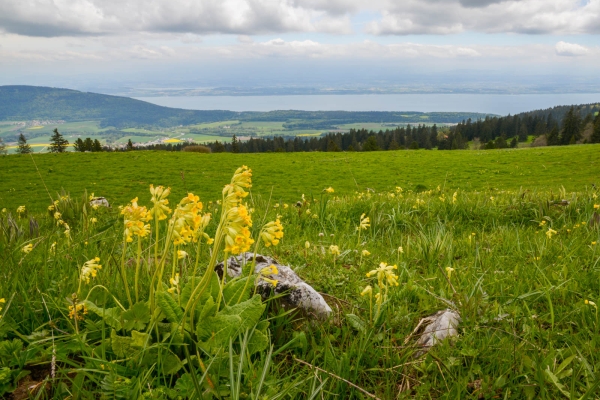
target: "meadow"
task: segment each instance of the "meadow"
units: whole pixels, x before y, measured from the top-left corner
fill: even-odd
[[[144,152],[14,156],[0,157],[0,209],[0,264],[0,316],[0,390],[17,398],[181,399],[186,398],[257,399],[400,399],[410,398],[593,399],[600,393],[600,359],[595,348],[600,338],[597,303],[600,299],[599,260],[600,194],[594,184],[600,175],[598,145],[488,151],[255,154],[203,154]],[[321,293],[334,311],[326,322],[282,309],[276,299],[253,295],[256,281],[267,278],[267,272],[221,282],[213,271],[215,262],[244,249],[275,257]],[[440,341],[427,351],[417,344],[419,320],[445,308],[455,310],[461,317],[457,336]],[[113,207],[89,207],[91,193],[107,197]],[[226,228],[243,244],[241,249],[228,246]],[[246,187],[248,171],[235,169],[243,164],[252,168],[252,188]],[[170,186],[171,193],[149,191],[150,184]]]

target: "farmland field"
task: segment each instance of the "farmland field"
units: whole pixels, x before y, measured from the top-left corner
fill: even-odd
[[[0,157],[0,238],[0,299],[0,393],[29,391],[40,398],[71,398],[373,399],[521,399],[596,398],[600,392],[600,327],[597,305],[600,300],[600,190],[600,145],[586,145],[485,151],[401,151],[346,153],[207,154],[136,151],[122,153],[50,154]],[[251,236],[257,241],[248,249],[274,257],[321,293],[332,309],[327,320],[315,319],[314,313],[294,314],[281,308],[279,301],[254,295],[255,280],[279,288],[280,271],[273,267],[222,283],[213,272],[214,263],[241,248],[224,245],[224,232],[233,232],[242,244]],[[436,338],[416,328],[422,319],[444,309],[459,319],[440,330],[457,329],[446,340]],[[162,194],[150,195],[149,184],[171,186],[168,207],[177,211],[161,222],[157,208]],[[245,198],[247,172],[240,169],[222,199],[223,187],[240,164],[252,167],[252,188]],[[88,195],[106,196],[114,207],[90,208]],[[154,217],[141,219],[154,204]]]

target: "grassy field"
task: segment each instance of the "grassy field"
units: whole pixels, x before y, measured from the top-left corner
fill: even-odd
[[[397,186],[415,189],[419,184],[430,190],[440,185],[445,188],[472,191],[516,190],[522,187],[531,190],[544,189],[578,191],[600,182],[600,147],[596,145],[572,146],[483,151],[409,151],[358,153],[233,154],[212,154],[148,152],[66,154],[62,155],[40,154],[33,159],[29,156],[16,156],[0,157],[0,207],[14,209],[24,202],[33,210],[44,210],[48,197],[44,183],[52,196],[62,189],[75,194],[87,190],[106,197],[116,204],[124,204],[150,183],[172,186],[176,195],[181,196],[188,190],[212,199],[229,172],[223,165],[250,165],[257,175],[253,192],[268,197],[272,191],[274,199],[288,202],[298,200],[302,194],[319,193],[324,187],[333,186],[343,195],[368,189],[389,190]]]
[[[597,304],[600,300],[600,191],[593,185],[600,175],[600,146],[589,145],[493,151],[409,151],[364,153],[206,154],[145,152],[33,155],[51,197],[47,193],[30,156],[0,156],[0,209],[0,275],[0,394],[15,391],[13,398],[192,399],[494,399],[595,399],[600,391],[600,360],[596,348],[600,335]],[[227,255],[221,232],[240,232],[240,200],[251,210],[253,223],[241,222],[256,241],[250,249],[274,257],[320,291],[333,310],[330,320],[310,322],[310,317],[284,312],[275,301],[253,297],[256,275],[219,283],[211,267]],[[137,197],[139,203],[124,209],[127,221],[138,221],[152,205],[149,184],[172,186],[169,205],[174,210],[182,197],[173,225],[148,218],[150,234],[139,238],[126,229],[118,207]],[[416,341],[422,332],[415,330],[422,318],[449,307],[461,316],[456,336],[439,342],[426,352]],[[216,202],[237,165],[251,166],[253,185],[247,198],[231,191],[234,201]],[[283,240],[266,248],[262,231],[277,229],[266,223],[278,219],[283,225]],[[93,209],[86,204],[90,192],[108,197],[114,207]],[[200,242],[172,241],[187,225]],[[383,262],[393,266],[379,277],[371,273]],[[193,226],[194,215],[212,214],[211,219]],[[202,209],[187,195],[189,191],[201,196]]]

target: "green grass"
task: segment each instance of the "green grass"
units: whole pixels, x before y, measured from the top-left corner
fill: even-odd
[[[187,190],[197,192],[203,197],[213,198],[230,172],[225,166],[247,164],[257,173],[253,192],[268,197],[272,191],[274,198],[290,202],[299,199],[302,194],[318,193],[330,185],[344,195],[370,188],[376,190],[388,190],[398,186],[414,189],[419,184],[431,189],[438,186],[469,191],[482,191],[518,188],[559,190],[563,186],[569,191],[583,190],[593,184],[599,185],[600,167],[600,145],[586,145],[485,151],[407,151],[358,153],[209,154],[158,152],[99,153],[53,155],[41,153],[34,158],[42,178],[38,174],[30,156],[14,156],[0,157],[0,207],[14,209],[23,203],[36,210],[44,210],[48,197],[44,183],[52,195],[61,189],[80,194],[84,189],[109,198],[115,204],[125,204],[152,183],[172,186],[179,197]]]
[[[5,373],[0,390],[10,391],[18,383],[31,386],[46,378],[49,385],[39,384],[38,398],[185,398],[199,387],[207,398],[256,398],[260,386],[262,399],[366,399],[365,391],[381,399],[481,398],[522,399],[597,398],[600,381],[600,358],[597,351],[600,329],[597,308],[584,300],[600,303],[600,233],[590,222],[600,195],[588,185],[598,177],[598,146],[589,146],[482,152],[467,151],[340,154],[187,155],[170,153],[78,154],[34,156],[47,183],[54,192],[60,185],[71,191],[73,199],[63,198],[58,207],[71,228],[71,240],[67,242],[62,229],[45,210],[50,201],[40,187],[26,184],[37,178],[30,157],[0,157],[2,189],[16,188],[8,194],[12,203],[26,205],[39,227],[39,234],[27,218],[0,217],[0,250],[2,257],[0,296],[6,298],[0,330],[0,369]],[[269,318],[268,347],[251,355],[243,336],[217,348],[201,343],[189,327],[178,337],[177,325],[164,310],[151,320],[145,302],[131,309],[124,287],[133,291],[137,242],[123,248],[123,225],[117,208],[84,211],[83,187],[116,200],[139,196],[140,205],[150,206],[149,183],[172,185],[171,208],[188,190],[200,194],[203,200],[216,199],[235,166],[244,163],[253,167],[253,194],[245,198],[254,210],[252,233],[256,240],[264,222],[280,217],[286,235],[278,246],[258,250],[294,267],[297,274],[325,295],[334,312],[329,323],[310,323],[298,316],[284,315],[271,301],[261,319]],[[411,333],[421,318],[450,306],[460,312],[459,336],[439,343],[422,357]],[[367,284],[375,286],[377,279],[365,276],[382,262],[397,265],[398,286],[391,287],[379,318],[371,318],[369,298],[359,294]],[[106,309],[86,314],[78,326],[67,315],[73,292]],[[141,302],[149,300],[146,289],[157,266],[145,262],[153,257],[153,239],[145,239],[142,253]],[[180,246],[190,257],[173,263],[184,282],[192,277],[196,258],[195,245]],[[79,287],[79,272],[84,262],[98,256],[103,263],[97,277]],[[213,238],[221,206],[205,201],[204,208],[215,216],[205,231]],[[203,244],[198,257],[201,274],[211,257]],[[49,377],[52,354],[59,360],[55,379]],[[308,194],[301,209],[290,204],[300,193]],[[362,213],[370,219],[370,228],[357,230]],[[25,371],[36,371],[31,381],[18,381]],[[35,246],[29,255],[21,252],[26,243]],[[322,188],[332,185],[336,193],[324,195]],[[329,246],[338,246],[341,254],[334,258]],[[115,300],[129,310],[123,315]],[[56,241],[56,253],[49,251]]]

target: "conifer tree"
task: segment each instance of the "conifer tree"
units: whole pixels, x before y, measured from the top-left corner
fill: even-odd
[[[574,109],[572,106],[565,116],[562,122],[562,133],[560,142],[563,144],[569,144],[572,142],[574,143],[581,138],[580,128],[581,124],[580,119],[578,113]]]
[[[85,150],[85,145],[82,139],[80,138],[76,138],[78,139],[73,142],[73,149],[74,147],[75,151],[84,152]]]
[[[600,114],[599,112],[594,121],[593,130],[593,132],[591,136],[591,142],[594,143],[600,143]]]
[[[231,145],[231,152],[234,153],[239,153],[239,144],[236,135],[234,134],[232,138]]]
[[[376,151],[380,149],[377,142],[376,137],[372,135],[368,137],[363,146],[363,151]]]
[[[28,154],[32,152],[31,146],[28,144],[26,139],[22,133],[19,135],[18,142],[17,153],[22,154]]]
[[[560,139],[558,129],[556,125],[552,128],[552,129],[547,135],[547,144],[548,146],[552,146],[559,145],[560,143]]]
[[[50,140],[50,144],[48,148],[49,152],[54,153],[61,153],[65,152],[69,144],[68,140],[64,139],[64,137],[59,133],[57,128],[53,129],[53,134]]]
[[[127,151],[132,151],[133,149],[133,144],[131,140],[132,139],[129,139],[127,145]]]
[[[102,146],[98,139],[95,139],[93,143],[93,150],[91,151],[97,152],[101,152],[103,150],[102,147]]]

